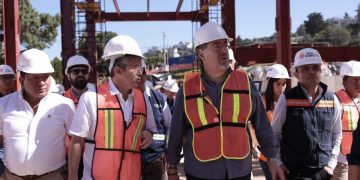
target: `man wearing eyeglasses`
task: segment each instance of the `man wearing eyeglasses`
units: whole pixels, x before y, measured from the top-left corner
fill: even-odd
[[[77,107],[80,97],[83,93],[90,89],[90,90],[94,90],[95,88],[93,84],[89,83],[88,84],[89,76],[89,72],[91,71],[91,67],[87,59],[79,55],[76,55],[69,58],[67,64],[65,71],[65,73],[67,77],[71,84],[71,86],[64,94],[64,96],[69,98],[72,99],[76,107]]]
[[[104,52],[103,59],[109,61],[109,66],[110,77],[108,81],[96,87],[96,92],[92,91],[85,92],[80,99],[79,105],[69,132],[72,136],[69,165],[69,180],[77,179],[77,174],[79,162],[81,155],[81,148],[84,142],[85,142],[83,179],[110,179],[133,180],[139,180],[141,176],[141,158],[140,151],[150,146],[152,142],[152,133],[157,131],[150,103],[140,90],[135,89],[136,84],[140,82],[143,69],[141,66],[141,61],[144,57],[137,42],[131,36],[119,35],[108,41],[104,48]]]

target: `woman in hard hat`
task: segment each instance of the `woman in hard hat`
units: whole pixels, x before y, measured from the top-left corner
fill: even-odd
[[[275,108],[276,102],[277,102],[280,95],[285,91],[286,87],[286,83],[287,79],[290,79],[287,69],[282,65],[280,64],[275,64],[267,68],[266,77],[268,80],[268,82],[265,93],[263,96],[263,100],[265,108],[268,118],[270,122],[271,123],[273,115],[272,115]],[[263,170],[265,176],[267,180],[272,179],[267,163],[267,158],[262,154],[260,154],[259,159],[260,164]]]

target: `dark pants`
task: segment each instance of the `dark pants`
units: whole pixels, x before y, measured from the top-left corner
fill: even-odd
[[[328,174],[324,168],[320,169],[307,169],[303,168],[298,170],[291,168],[289,168],[290,172],[289,174],[285,174],[287,180],[330,180],[332,176],[333,175]]]
[[[251,174],[249,174],[247,175],[242,177],[234,178],[231,179],[227,178],[224,180],[250,180],[251,178]],[[207,179],[199,178],[186,174],[186,176],[187,180],[209,180],[211,179]]]
[[[151,163],[142,167],[142,180],[162,180],[162,179],[164,172],[164,168],[163,157],[160,157],[156,159]]]
[[[259,159],[259,162],[262,169],[265,177],[266,179],[267,180],[272,180],[272,176],[268,166],[267,162],[264,161]]]

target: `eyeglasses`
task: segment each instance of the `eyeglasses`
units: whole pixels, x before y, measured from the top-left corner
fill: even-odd
[[[72,69],[70,72],[75,75],[78,75],[80,72],[84,75],[86,75],[90,72],[86,69]]]

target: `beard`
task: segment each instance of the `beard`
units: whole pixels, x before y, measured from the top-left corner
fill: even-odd
[[[86,88],[87,86],[87,80],[85,78],[79,77],[81,78],[76,78],[75,80],[71,80],[71,85],[77,89],[82,90]]]

